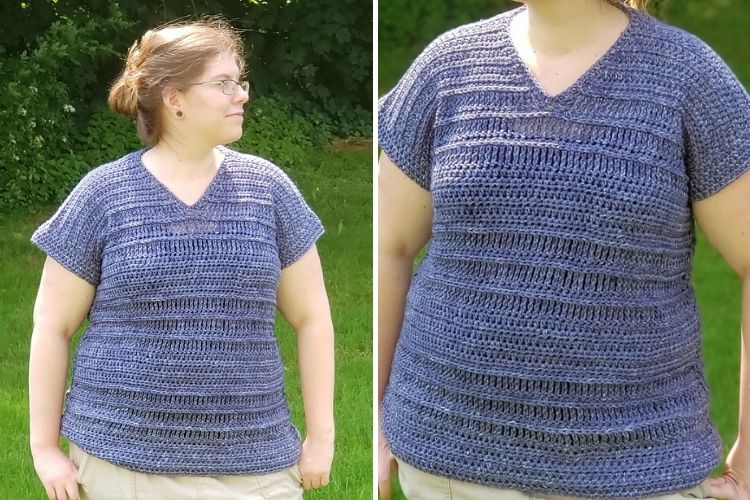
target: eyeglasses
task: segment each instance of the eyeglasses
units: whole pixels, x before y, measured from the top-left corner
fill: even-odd
[[[249,81],[219,80],[221,81],[216,81],[198,82],[189,84],[189,86],[196,85],[205,85],[209,84],[214,85],[221,85],[222,92],[227,95],[234,95],[237,91],[238,88],[243,88],[242,89],[246,94],[249,93]]]

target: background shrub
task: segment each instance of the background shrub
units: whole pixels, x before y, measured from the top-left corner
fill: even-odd
[[[34,206],[54,199],[58,200],[70,191],[71,184],[79,180],[89,167],[74,144],[80,127],[87,127],[87,118],[76,115],[85,106],[82,97],[84,85],[92,83],[91,71],[95,72],[103,60],[118,55],[110,44],[95,41],[101,31],[112,31],[128,26],[127,22],[113,10],[113,15],[105,20],[99,19],[77,24],[68,19],[58,19],[40,36],[33,50],[21,52],[16,58],[6,58],[0,65],[0,130],[7,139],[0,151],[0,210],[7,211],[13,208]]]
[[[336,137],[371,136],[372,3],[355,0],[302,0],[192,1],[164,0],[160,2],[130,1],[122,5],[97,0],[41,1],[0,3],[0,137],[8,137],[0,154],[0,212],[29,211],[44,203],[58,204],[88,170],[140,146],[132,121],[107,111],[105,101],[109,86],[120,71],[128,48],[143,32],[171,20],[197,18],[205,14],[222,14],[242,31],[245,42],[249,75],[256,98],[247,105],[246,133],[237,146],[288,167],[300,164],[304,150]]]

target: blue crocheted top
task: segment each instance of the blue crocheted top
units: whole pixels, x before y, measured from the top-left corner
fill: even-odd
[[[281,270],[301,257],[323,232],[323,227],[286,174],[267,160],[219,147],[226,156],[202,197],[193,206],[183,203],[147,170],[141,160],[144,149],[93,169],[78,184],[56,212],[33,233],[32,242],[65,267],[97,288],[89,315],[90,323],[78,345],[72,381],[62,420],[61,433],[86,452],[131,470],[168,475],[205,475],[262,473],[284,469],[296,463],[300,452],[300,435],[292,424],[284,390],[283,367],[274,333],[276,294]]]
[[[691,203],[714,194],[750,168],[750,97],[720,57],[697,37],[626,6],[631,22],[610,49],[573,85],[555,97],[547,96],[524,65],[509,36],[509,21],[526,6],[442,34],[424,50],[398,84],[379,103],[379,142],[385,152],[405,174],[431,193],[434,209],[430,249],[413,277],[382,412],[383,430],[396,457],[432,474],[525,491],[593,498],[624,498],[656,495],[695,486],[706,478],[722,457],[722,444],[708,414],[708,391],[704,373],[699,317],[690,278],[695,239]]]

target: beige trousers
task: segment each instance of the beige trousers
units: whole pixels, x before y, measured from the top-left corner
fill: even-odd
[[[255,475],[183,476],[165,476],[138,472],[123,468],[84,452],[71,441],[69,456],[78,468],[77,480],[79,484],[80,500],[267,500],[301,500],[303,490],[301,485],[302,479],[297,465],[281,471],[267,474]]]
[[[582,497],[563,496],[539,493],[528,493],[513,489],[508,489],[486,486],[435,475],[420,470],[396,458],[398,465],[398,475],[401,488],[408,500],[586,500]],[[642,500],[681,500],[693,498],[709,498],[710,489],[707,477],[701,484],[690,489],[671,494],[648,497]]]

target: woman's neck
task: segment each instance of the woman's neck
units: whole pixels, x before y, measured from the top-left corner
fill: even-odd
[[[212,174],[218,167],[221,154],[214,147],[208,148],[194,145],[180,144],[164,138],[150,149],[146,154],[158,163],[165,173],[175,178],[180,178],[184,180],[200,179]]]
[[[552,56],[568,54],[588,45],[591,41],[600,38],[603,32],[616,29],[619,33],[626,28],[628,23],[628,15],[606,0],[525,0],[527,9],[513,18],[513,22],[518,32],[525,35],[530,46],[536,51]]]

